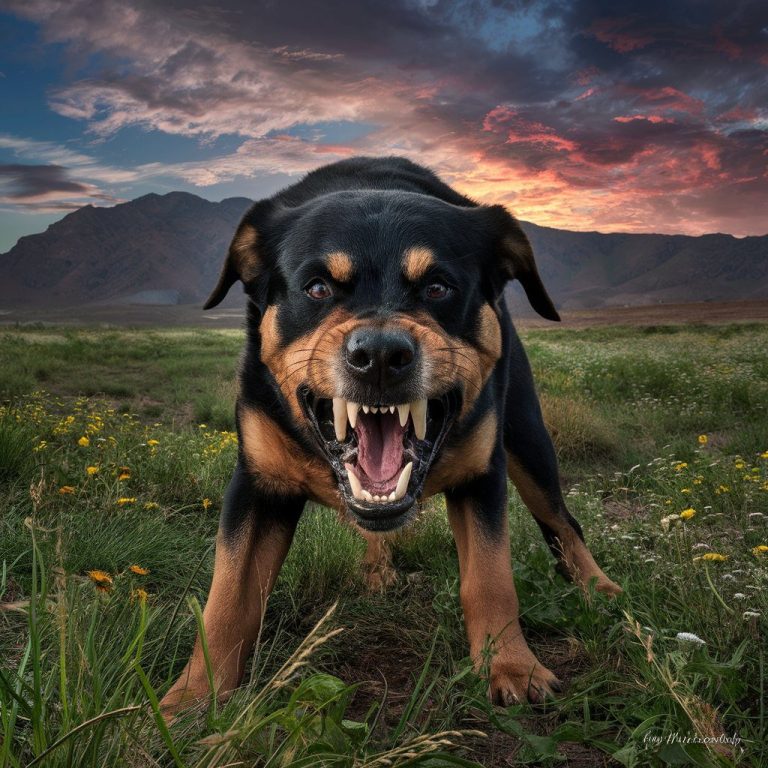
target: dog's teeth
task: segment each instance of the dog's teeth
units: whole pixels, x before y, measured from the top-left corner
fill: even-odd
[[[342,398],[333,398],[333,409],[335,433],[338,441],[342,442],[346,439],[347,425],[347,408],[346,401]]]
[[[346,406],[348,419],[349,419],[350,426],[354,429],[356,425],[357,417],[360,406],[358,403],[347,401]]]
[[[349,464],[345,464],[348,478],[353,495],[355,499],[360,500],[364,499],[362,488],[360,481],[355,474],[351,465]]]
[[[425,439],[426,432],[427,399],[410,402],[411,416],[413,421],[416,437],[421,440]]]
[[[373,495],[373,500],[374,502],[379,503],[382,501],[382,497],[378,495]]]
[[[395,410],[395,406],[394,405],[390,405],[389,408],[389,413],[392,414],[393,414]]]
[[[372,406],[370,408],[371,413],[375,413],[374,414],[378,413],[379,410],[378,407]]]
[[[398,480],[396,488],[394,492],[394,500],[398,500],[404,497],[409,483],[413,467],[413,462],[409,462],[403,469]]]
[[[373,502],[373,496],[366,489],[362,489],[362,496],[365,501],[369,502]]]
[[[401,427],[405,427],[407,422],[410,409],[410,405],[406,403],[407,404],[396,405],[399,416],[399,420]]]
[[[362,405],[363,412],[366,414],[368,414],[370,409],[371,408],[367,405]]]
[[[394,491],[389,494],[388,499],[389,502],[393,502],[393,501],[397,500],[396,493],[396,491]]]

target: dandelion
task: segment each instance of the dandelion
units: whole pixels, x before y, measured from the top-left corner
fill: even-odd
[[[84,435],[79,438],[77,442],[79,446],[84,447],[88,447],[90,444],[90,439],[86,436]]]
[[[87,572],[88,577],[100,591],[109,591],[113,583],[113,578],[109,573],[102,570],[92,570]]]
[[[696,510],[693,508],[687,508],[680,513],[680,518],[684,520],[688,520],[692,518],[696,515]]]
[[[706,645],[706,642],[699,637],[695,634],[687,632],[678,632],[676,635],[676,639],[681,642],[684,642],[699,645]]]
[[[33,450],[35,452],[39,452],[45,450],[47,446],[47,441],[43,440],[41,440],[38,444]]]
[[[143,504],[143,509],[146,510],[153,510],[158,509],[159,506],[157,502],[151,502],[151,501]]]
[[[140,603],[144,603],[147,601],[148,595],[147,591],[142,588],[137,588],[132,591],[131,595],[132,599],[137,599]]]
[[[768,459],[768,449],[760,454],[760,458],[764,459]]]
[[[122,497],[117,500],[117,504],[122,506],[123,505],[131,504],[136,502],[136,498],[134,497]]]
[[[75,489],[73,486],[65,485],[58,488],[58,493],[62,495],[75,494]]]
[[[129,571],[137,575],[145,576],[149,574],[151,570],[144,568],[137,564],[132,564],[134,565],[129,566]]]
[[[709,552],[702,555],[693,558],[694,562],[701,560],[715,562],[722,562],[727,560],[728,556],[719,553],[713,552]]]
[[[160,444],[158,440],[154,439],[150,439],[148,440],[147,441],[147,445],[151,447],[155,447],[159,445]]]
[[[735,461],[734,466],[735,468],[740,470],[746,468],[746,463],[741,459],[737,459],[739,460]]]
[[[689,494],[691,493],[691,489],[689,488],[684,488],[680,490],[681,495],[682,494]]]
[[[202,501],[202,505],[204,510],[206,511],[211,507],[212,503],[212,501],[208,498],[204,498]]]
[[[698,443],[701,445],[707,445],[708,443],[708,436],[705,434],[700,434],[698,437]]]
[[[129,467],[123,467],[119,467],[118,481],[122,481],[130,479],[131,475]]]
[[[97,466],[87,466],[86,469],[86,473],[90,476],[96,475],[99,471],[99,467]]]
[[[752,554],[755,556],[759,556],[768,553],[768,545],[762,544],[758,545],[752,549]]]
[[[676,472],[680,472],[688,467],[688,464],[685,462],[679,462],[674,465],[674,468]]]

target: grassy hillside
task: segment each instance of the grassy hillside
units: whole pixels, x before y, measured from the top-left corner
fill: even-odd
[[[153,708],[188,656],[211,576],[217,515],[236,451],[232,420],[233,382],[242,337],[239,331],[17,330],[0,334],[0,752],[0,766],[289,765],[293,766],[478,765],[768,765],[765,669],[768,589],[768,325],[717,327],[663,327],[527,332],[524,337],[560,457],[568,499],[600,564],[626,591],[616,602],[582,595],[558,576],[538,530],[514,493],[509,496],[513,555],[524,628],[539,658],[569,684],[565,694],[544,708],[489,706],[483,682],[470,671],[459,602],[456,555],[440,498],[427,504],[414,527],[393,541],[399,582],[383,594],[366,593],[359,574],[363,541],[327,510],[308,508],[268,608],[265,627],[246,685],[227,703],[164,729]]]

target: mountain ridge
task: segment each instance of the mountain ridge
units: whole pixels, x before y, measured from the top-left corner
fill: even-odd
[[[164,194],[153,193],[107,208],[86,205],[50,225],[44,232],[21,237],[14,247],[0,256],[0,306],[72,306],[104,302],[178,304],[202,302],[215,282],[234,229],[252,201],[238,196],[213,203],[189,192],[175,191]],[[686,302],[768,298],[768,235],[739,238],[721,232],[695,236],[646,233],[636,234],[570,231],[520,222],[532,243],[542,277],[557,306],[566,309]]]

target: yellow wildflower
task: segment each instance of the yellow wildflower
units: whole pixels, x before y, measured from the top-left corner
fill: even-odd
[[[706,434],[702,434],[698,436],[698,441],[700,445],[706,445],[708,442],[708,437]]]
[[[79,446],[84,447],[88,447],[90,444],[90,439],[86,436],[85,435],[80,437],[77,442]]]
[[[93,476],[99,472],[99,467],[97,466],[87,466],[86,468],[86,472],[89,476]]]
[[[703,480],[703,478],[701,477],[697,477],[693,479],[693,484],[698,485],[702,484]]]
[[[136,502],[136,498],[134,497],[122,497],[117,500],[117,504],[120,505],[124,505],[131,504]]]
[[[113,578],[109,573],[102,570],[92,570],[87,572],[87,576],[99,587],[104,588],[109,588],[113,583]]]
[[[123,467],[119,467],[119,471],[118,480],[123,481],[131,478],[130,469],[124,466]]]
[[[739,459],[735,462],[734,467],[737,469],[743,469],[746,467],[746,463],[741,459]]]
[[[679,492],[682,494],[689,494],[691,493],[691,489],[689,488],[684,488]]]
[[[767,459],[768,459],[768,449],[760,454],[760,458]]]
[[[768,553],[768,545],[762,544],[757,546],[752,549],[752,555],[759,556],[763,554]]]
[[[158,508],[159,506],[157,502],[146,502],[143,506],[144,511],[145,510],[153,510]]]
[[[696,512],[695,508],[687,508],[680,513],[680,517],[684,520],[688,520],[695,516]]]
[[[702,555],[693,558],[694,562],[700,560],[718,562],[722,562],[728,559],[728,556],[718,553],[713,552],[709,552]]]
[[[145,603],[148,597],[147,591],[142,588],[137,588],[131,592],[132,599],[137,599],[140,603]]]
[[[149,574],[150,570],[146,568],[144,568],[137,564],[134,564],[129,567],[129,570],[133,573],[139,575],[144,576]]]
[[[675,471],[679,472],[688,467],[688,464],[685,462],[679,462],[674,465],[674,467]]]
[[[147,440],[147,445],[151,447],[154,447],[160,444],[158,440],[154,439],[151,439]]]
[[[47,447],[47,441],[43,440],[41,440],[38,445],[34,448],[33,449],[34,452],[39,452],[43,450]]]
[[[75,490],[74,486],[64,485],[58,489],[58,493],[63,495],[70,494],[74,494]]]
[[[204,498],[202,502],[203,509],[206,511],[209,509],[212,504],[211,500],[208,498]]]

